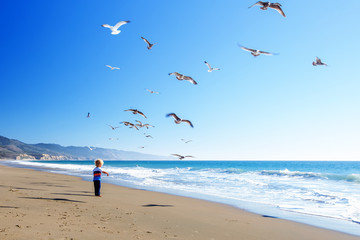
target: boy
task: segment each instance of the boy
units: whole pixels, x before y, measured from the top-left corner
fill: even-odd
[[[102,167],[104,163],[102,159],[96,159],[95,162],[95,166],[96,166],[93,170],[93,179],[95,191],[95,196],[97,196],[101,197],[100,193],[101,183],[101,175],[102,173],[107,174],[108,177],[110,175],[105,171],[104,171],[100,168]]]

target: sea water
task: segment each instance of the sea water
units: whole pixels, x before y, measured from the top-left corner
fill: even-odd
[[[104,182],[129,187],[167,193],[213,201],[231,205],[237,207],[269,217],[276,217],[291,220],[325,228],[344,232],[360,236],[360,162],[350,161],[111,161],[107,160],[102,168],[111,174],[102,178]],[[7,165],[30,168],[39,170],[79,176],[88,181],[92,181],[92,170],[94,166],[94,161],[7,161],[1,163]]]

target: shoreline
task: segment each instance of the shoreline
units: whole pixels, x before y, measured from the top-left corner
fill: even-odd
[[[54,239],[66,237],[76,239],[92,239],[104,236],[108,239],[237,239],[296,239],[360,239],[360,237],[356,236],[281,219],[251,213],[241,209],[223,204],[213,202],[149,191],[128,188],[104,183],[102,189],[103,198],[93,197],[93,184],[77,177],[27,169],[0,166],[0,188],[2,193],[0,197],[0,213],[3,217],[0,221],[0,239]]]

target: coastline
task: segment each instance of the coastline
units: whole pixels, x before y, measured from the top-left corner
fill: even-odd
[[[234,207],[207,201],[129,188],[104,183],[102,189],[103,198],[93,197],[93,187],[91,182],[84,181],[78,177],[71,176],[26,169],[0,166],[0,188],[2,193],[0,197],[0,213],[2,217],[0,221],[0,239],[56,239],[60,238],[87,239],[94,239],[100,237],[107,239],[247,239],[274,239],[279,240],[284,239],[360,239],[359,237],[307,225],[286,220],[253,214]]]

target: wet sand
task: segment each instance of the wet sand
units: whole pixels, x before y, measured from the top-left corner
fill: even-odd
[[[93,184],[76,177],[24,169],[0,166],[0,239],[126,239],[143,239],[150,240],[154,239],[213,240],[241,239],[248,240],[307,240],[312,239],[320,240],[324,239],[331,240],[359,240],[360,237],[314,227],[294,222],[251,213],[229,206],[206,201],[154,192],[127,188],[103,183],[102,188],[102,197],[93,197]]]

